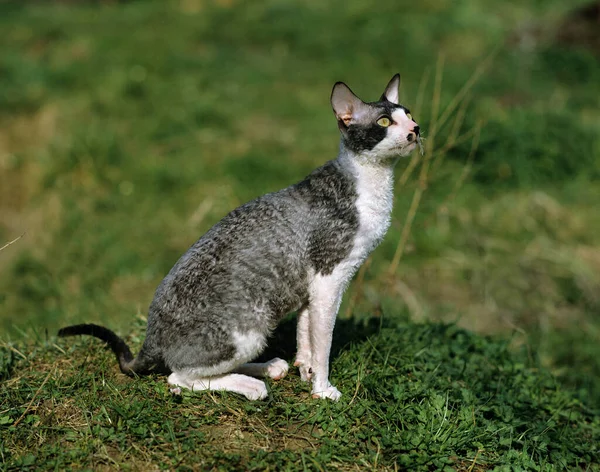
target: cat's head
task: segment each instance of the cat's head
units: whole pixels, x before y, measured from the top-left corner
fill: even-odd
[[[414,121],[408,109],[399,104],[398,89],[400,82],[400,75],[396,74],[390,81],[379,101],[366,103],[356,96],[344,82],[338,82],[334,85],[331,97],[331,105],[338,121],[344,147],[357,155],[363,155],[372,160],[385,160],[408,155],[414,150],[420,139],[419,125]]]

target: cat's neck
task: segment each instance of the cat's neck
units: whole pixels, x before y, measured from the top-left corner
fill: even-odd
[[[337,159],[342,165],[355,173],[357,172],[378,175],[383,179],[382,184],[393,185],[393,171],[398,159],[377,159],[372,152],[356,153],[345,146],[343,141],[341,141],[339,153]]]
[[[375,160],[371,156],[362,154],[357,154],[345,148],[342,143],[340,147],[340,153],[337,159],[341,166],[347,170],[355,179],[360,200],[366,199],[367,205],[372,205],[379,206],[386,213],[391,212],[393,200],[394,182],[394,167],[397,159],[379,160]]]
[[[395,159],[386,161],[370,159],[369,156],[359,155],[345,150],[342,144],[338,158],[338,162],[354,177],[355,181],[357,198],[355,204],[358,212],[359,228],[355,238],[353,251],[348,258],[356,263],[360,263],[382,240],[390,224],[393,204],[394,188],[393,174]]]

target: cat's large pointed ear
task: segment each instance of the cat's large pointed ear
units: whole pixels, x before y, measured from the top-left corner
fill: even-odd
[[[342,82],[337,82],[333,88],[331,96],[331,104],[341,129],[342,129],[342,125],[345,127],[349,126],[353,119],[357,118],[363,108],[366,106],[363,101],[354,94],[347,85]]]
[[[399,104],[399,87],[401,78],[399,73],[396,73],[389,82],[380,100],[385,101],[386,100],[397,105]]]

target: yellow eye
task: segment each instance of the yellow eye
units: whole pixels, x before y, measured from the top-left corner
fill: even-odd
[[[406,115],[408,118],[408,119],[412,120],[413,119],[411,113],[407,112]]]
[[[378,120],[377,119],[377,124],[383,127],[388,127],[391,125],[391,121],[390,119],[386,117],[383,117]]]

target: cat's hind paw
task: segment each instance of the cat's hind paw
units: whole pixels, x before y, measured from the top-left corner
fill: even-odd
[[[262,400],[268,397],[268,392],[264,382],[260,382],[261,386],[258,383],[250,388],[243,392],[242,391],[238,392],[240,393],[250,400]],[[252,379],[255,380],[257,379]]]
[[[289,369],[289,364],[284,360],[279,358],[275,358],[270,361],[266,363],[266,376],[267,376],[275,380],[283,379],[286,375]]]

